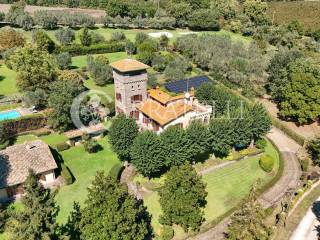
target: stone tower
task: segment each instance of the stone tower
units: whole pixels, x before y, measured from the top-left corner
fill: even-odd
[[[125,59],[112,63],[114,81],[115,89],[115,104],[116,114],[124,113],[125,115],[133,118],[138,119],[139,113],[137,110],[137,105],[143,101],[147,100],[147,79],[148,81],[147,71],[146,71],[149,66],[142,63],[138,61],[131,59]]]

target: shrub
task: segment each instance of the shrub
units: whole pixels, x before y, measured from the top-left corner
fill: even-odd
[[[72,60],[70,54],[67,52],[63,52],[61,53],[57,55],[56,54],[56,58],[59,69],[64,70],[64,69],[68,69],[70,66],[72,62]]]
[[[68,28],[62,28],[55,32],[55,36],[58,41],[59,41],[61,45],[68,45],[72,43],[75,39],[75,32],[72,30]]]
[[[124,169],[124,166],[122,164],[118,164],[114,166],[110,169],[109,173],[109,177],[110,176],[116,179],[119,179],[123,169]]]
[[[266,172],[271,172],[273,169],[274,165],[274,161],[273,157],[270,157],[272,156],[266,154],[266,155],[261,156],[259,163],[261,168]]]
[[[174,231],[172,227],[170,226],[165,226],[162,228],[161,235],[161,240],[171,240],[174,236]]]
[[[88,134],[84,134],[82,138],[85,151],[89,153],[94,153],[98,152],[101,148],[101,147],[96,140],[91,138]]]
[[[317,30],[312,33],[312,37],[317,41],[320,41],[320,29]]]
[[[80,40],[82,45],[85,46],[90,46],[92,43],[92,36],[88,29],[89,28],[84,28],[80,35]]]
[[[113,32],[111,36],[110,42],[111,41],[121,41],[126,40],[126,37],[124,33],[122,32]]]
[[[47,51],[50,53],[54,52],[54,51],[56,47],[54,42],[48,35],[45,31],[41,30],[37,30],[32,32],[32,42],[37,45],[36,46],[42,50]]]
[[[300,163],[301,169],[303,172],[307,172],[309,167],[309,163],[307,159],[300,159]]]
[[[262,139],[257,140],[255,144],[258,149],[264,149],[267,145],[267,141],[265,139],[261,138]]]
[[[71,56],[75,56],[91,54],[98,54],[109,53],[120,52],[125,51],[125,43],[119,42],[121,43],[116,42],[114,43],[102,43],[94,45],[88,46],[84,46],[77,44],[75,44],[67,46],[63,46],[59,48],[58,52],[69,52]]]
[[[66,164],[61,163],[61,176],[62,176],[64,180],[66,185],[69,185],[73,183],[73,178],[71,173],[68,167],[66,166],[64,165]]]
[[[63,142],[61,143],[59,143],[55,145],[55,149],[56,148],[58,152],[64,151],[69,149],[70,147],[67,143]]]
[[[5,13],[1,12],[0,13],[0,21],[3,21],[5,18]]]

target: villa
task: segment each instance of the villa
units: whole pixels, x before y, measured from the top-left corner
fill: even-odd
[[[173,86],[174,83],[168,84],[167,89],[172,89],[177,91],[166,92],[158,87],[156,88],[147,90],[147,83],[148,79],[147,70],[149,66],[132,59],[126,59],[112,63],[113,73],[115,85],[115,107],[117,115],[122,113],[135,119],[141,130],[151,130],[160,133],[170,126],[177,125],[186,128],[194,120],[200,120],[205,123],[209,123],[212,112],[212,107],[200,104],[195,97],[195,89],[203,82],[209,79],[206,77],[195,78],[190,80],[181,80],[176,82],[176,86]]]
[[[54,182],[55,178],[55,170],[58,168],[49,146],[40,140],[36,140],[22,144],[15,145],[8,147],[4,150],[0,151],[0,200],[4,201],[8,199],[18,197],[24,193],[23,184],[28,176],[29,172],[31,168],[39,178],[39,181],[45,186]]]

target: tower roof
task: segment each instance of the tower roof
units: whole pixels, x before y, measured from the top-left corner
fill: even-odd
[[[149,68],[149,66],[143,63],[133,59],[123,59],[125,60],[121,60],[111,63],[111,67],[119,71],[124,73],[126,72],[130,72],[135,71],[144,70]]]

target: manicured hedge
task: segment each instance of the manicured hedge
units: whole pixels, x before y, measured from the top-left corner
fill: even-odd
[[[47,122],[47,118],[48,117],[43,114],[34,114],[15,119],[2,121],[3,126],[9,136],[13,136],[15,135],[23,132],[35,130],[43,127],[46,126]]]
[[[63,142],[61,143],[59,143],[55,145],[56,150],[59,152],[67,150],[70,148],[70,145],[66,144],[68,143]]]
[[[271,172],[273,170],[274,166],[274,161],[273,157],[270,157],[272,156],[266,154],[266,155],[261,156],[259,163],[261,168],[266,172]]]
[[[109,176],[113,177],[114,178],[119,179],[124,168],[125,167],[121,164],[116,164],[118,165],[113,166],[109,172]]]
[[[60,46],[56,49],[56,53],[65,52],[69,52],[70,56],[75,56],[91,54],[99,54],[108,53],[121,52],[125,51],[125,43],[121,42],[120,43],[116,42],[117,43],[102,43],[89,46],[83,46],[79,44],[75,44],[67,46]]]
[[[66,185],[69,185],[73,183],[73,178],[71,173],[67,166],[65,166],[62,162],[61,165],[61,175],[64,179]]]

